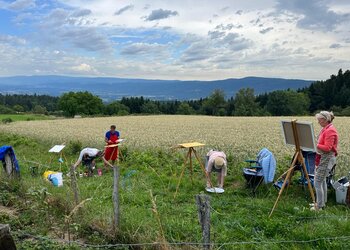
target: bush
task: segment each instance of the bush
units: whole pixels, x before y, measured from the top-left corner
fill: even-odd
[[[81,149],[82,149],[82,145],[81,141],[77,140],[73,140],[75,141],[69,141],[68,145],[67,146],[67,152],[72,155],[74,155],[80,153]]]
[[[14,121],[10,118],[4,118],[3,120],[2,118],[2,123],[6,124],[11,123]]]

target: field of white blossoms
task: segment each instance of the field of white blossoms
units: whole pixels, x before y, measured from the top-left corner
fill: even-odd
[[[197,116],[172,116],[160,115],[158,116],[133,116],[90,118],[49,120],[16,122],[8,125],[0,125],[0,130],[41,139],[54,144],[67,143],[71,140],[80,140],[84,146],[103,148],[104,142],[104,134],[111,124],[115,124],[120,132],[122,138],[127,139],[124,145],[131,149],[135,148],[140,149],[154,147],[167,149],[179,143],[195,141],[205,143],[206,147],[201,149],[201,153],[211,148],[223,150],[234,157],[238,162],[249,157],[254,157],[261,148],[268,147],[275,155],[277,160],[281,160],[293,154],[293,148],[284,144],[280,122],[282,120],[290,120],[296,117],[223,117]],[[350,162],[350,135],[349,131],[350,125],[350,118],[342,117],[336,117],[334,124],[338,131],[340,139],[338,163],[339,168],[346,170]],[[316,136],[321,129],[314,117],[298,117],[298,121],[312,121]]]

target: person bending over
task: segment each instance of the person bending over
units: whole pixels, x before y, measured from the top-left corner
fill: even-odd
[[[104,164],[109,166],[112,167],[114,166],[108,162],[105,158],[104,156],[104,152],[98,149],[94,148],[83,148],[85,149],[81,150],[79,157],[75,164],[73,166],[75,170],[82,162],[83,167],[84,166],[87,167],[88,171],[88,176],[92,176],[94,170],[96,165],[96,159],[100,158],[103,160]]]
[[[214,172],[218,174],[217,178],[218,182],[218,186],[219,188],[223,188],[224,184],[224,178],[227,174],[227,162],[225,153],[221,151],[217,151],[211,150],[207,153],[206,171],[208,174],[207,187],[210,187],[210,183],[209,181],[211,177],[211,173]]]

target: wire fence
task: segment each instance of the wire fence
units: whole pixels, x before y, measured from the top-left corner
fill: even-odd
[[[124,243],[112,244],[104,244],[100,245],[88,244],[83,242],[77,241],[71,241],[63,239],[55,239],[43,236],[32,235],[28,233],[11,231],[11,233],[17,237],[24,239],[25,238],[40,240],[50,241],[62,244],[63,243],[69,245],[74,245],[86,248],[99,248],[106,249],[111,248],[118,249],[132,247],[152,247],[168,245],[169,246],[192,246],[199,247],[203,246],[203,242],[161,242],[139,243],[132,243],[128,244]],[[218,248],[221,248],[225,246],[254,245],[266,245],[289,244],[302,244],[313,243],[323,241],[341,241],[345,242],[350,241],[350,235],[349,236],[321,237],[312,239],[302,240],[280,240],[258,241],[242,241],[224,242],[222,243],[218,242],[214,242],[210,243],[210,246]]]

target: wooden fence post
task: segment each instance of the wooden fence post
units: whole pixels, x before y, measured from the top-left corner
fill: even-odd
[[[74,195],[75,206],[79,204],[79,199],[77,186],[77,182],[75,173],[75,169],[74,166],[71,166],[70,173],[71,180],[71,184]]]
[[[113,193],[113,197],[114,215],[114,224],[113,222],[115,232],[117,232],[119,225],[119,214],[120,216],[119,209],[119,168],[118,166],[114,166],[113,168],[114,172],[114,176]]]
[[[195,196],[197,205],[198,207],[198,213],[199,221],[201,225],[203,241],[203,249],[210,249],[210,197],[207,195],[201,194]]]
[[[16,250],[16,246],[12,237],[10,233],[10,230],[9,225],[1,224],[0,225],[0,250]]]

